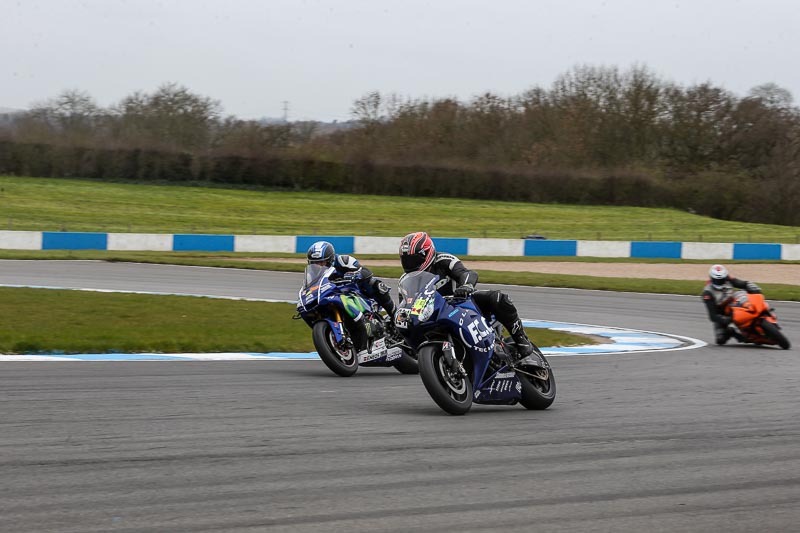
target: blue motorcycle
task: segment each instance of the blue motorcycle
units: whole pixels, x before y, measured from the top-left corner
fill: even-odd
[[[420,375],[427,391],[435,402],[449,414],[462,415],[469,411],[473,403],[499,405],[512,405],[519,403],[528,409],[546,409],[553,403],[556,393],[556,385],[551,367],[541,351],[534,344],[534,354],[518,360],[515,346],[510,338],[503,338],[501,325],[495,321],[491,327],[470,298],[460,300],[440,295],[436,289],[439,276],[426,272],[412,272],[401,277],[399,289],[402,301],[395,315],[395,326],[417,354]]]
[[[312,264],[306,267],[304,282],[299,292],[296,319],[303,319],[312,330],[312,339],[320,358],[328,368],[339,376],[348,377],[356,373],[359,366],[392,366],[404,374],[418,374],[417,361],[403,349],[402,338],[398,339],[387,333],[384,320],[375,301],[364,296],[353,278],[347,277],[330,279],[335,272],[335,268]],[[364,327],[356,325],[358,320]]]

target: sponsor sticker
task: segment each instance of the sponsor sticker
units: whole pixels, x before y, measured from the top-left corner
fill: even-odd
[[[385,344],[385,339],[382,338],[375,341],[372,347],[372,352],[367,352],[366,350],[359,352],[358,357],[360,363],[370,362],[385,356],[387,352]]]
[[[387,351],[386,360],[387,362],[396,360],[397,359],[401,358],[402,354],[402,350],[398,346]]]
[[[405,309],[400,309],[395,316],[395,324],[397,328],[406,329],[408,328],[408,311]]]
[[[365,350],[358,354],[359,363],[364,363],[368,362],[373,361],[380,358],[384,353],[372,352],[368,352]]]
[[[411,314],[414,315],[419,315],[424,309],[429,299],[423,298],[418,298],[414,303],[412,307]]]

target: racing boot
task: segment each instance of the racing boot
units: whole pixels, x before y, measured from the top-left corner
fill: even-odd
[[[517,355],[516,360],[523,359],[533,353],[533,347],[524,330],[521,320],[517,319],[510,327],[506,326],[510,333],[517,349]]]
[[[716,345],[723,345],[732,337],[731,332],[729,328],[717,328],[715,334]]]
[[[732,326],[728,326],[727,330],[730,332],[731,337],[735,338],[738,342],[746,342],[745,338],[737,329]]]
[[[722,327],[715,325],[715,340],[718,345],[724,345],[730,338],[734,338],[740,342],[745,342],[745,339],[733,326],[729,325],[725,327]]]
[[[384,324],[385,336],[387,340],[387,346],[393,346],[398,344],[402,344],[403,340],[402,334],[400,332],[397,328],[394,322],[394,314],[385,317]]]

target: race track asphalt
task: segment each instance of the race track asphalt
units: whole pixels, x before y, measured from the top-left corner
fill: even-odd
[[[352,378],[337,378],[318,361],[137,362],[0,362],[0,532],[199,531],[796,531],[800,520],[800,347],[788,351],[739,345],[640,354],[552,357],[559,395],[550,410],[538,412],[514,407],[475,406],[464,418],[445,415],[430,399],[417,376],[403,376],[390,369],[362,369]],[[0,284],[96,288],[263,298],[294,299],[300,274],[116,263],[0,261]],[[710,340],[710,327],[698,298],[519,287],[508,287],[524,317],[645,329]],[[788,337],[800,339],[800,304],[774,302]]]

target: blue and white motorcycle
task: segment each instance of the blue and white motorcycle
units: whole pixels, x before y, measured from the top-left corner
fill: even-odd
[[[407,353],[401,339],[394,339],[386,331],[385,322],[375,301],[362,294],[353,278],[330,279],[335,272],[335,268],[312,264],[306,267],[304,282],[299,292],[296,318],[304,320],[312,330],[312,339],[321,360],[337,375],[345,377],[354,375],[360,366],[392,366],[404,374],[418,374],[417,361]],[[363,326],[358,328],[357,321],[362,322]]]
[[[412,272],[401,277],[399,290],[402,301],[395,315],[395,325],[417,354],[420,375],[427,391],[440,408],[451,414],[462,415],[469,411],[473,402],[481,404],[512,405],[519,403],[529,409],[546,409],[553,403],[556,393],[556,385],[551,367],[541,351],[534,344],[534,353],[517,361],[516,347],[511,340],[502,338],[502,326],[495,322],[491,327],[478,310],[471,298],[458,300],[444,297],[436,291],[436,286],[439,276],[426,272]]]

